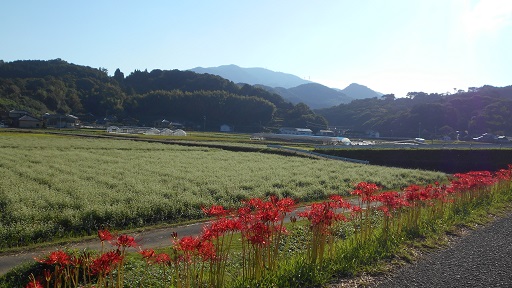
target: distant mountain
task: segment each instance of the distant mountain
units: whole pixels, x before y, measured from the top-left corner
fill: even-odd
[[[343,90],[330,88],[320,84],[306,80],[294,75],[280,72],[276,72],[262,68],[244,68],[234,65],[222,65],[224,66],[205,68],[199,67],[188,70],[198,73],[218,75],[235,83],[246,83],[252,85],[258,86],[270,92],[275,93],[294,104],[301,102],[307,104],[310,108],[315,109],[327,108],[338,105],[348,103],[355,99],[363,99],[383,96],[382,94],[374,91],[367,87],[356,83],[351,84]]]
[[[338,90],[327,87],[317,83],[307,83],[309,84],[304,84],[291,88],[287,89],[280,87],[273,88],[265,86],[256,85],[270,92],[278,94],[285,99],[295,104],[302,102],[307,105],[312,109],[326,108],[343,104],[350,103],[354,98],[350,97]]]
[[[341,90],[340,90],[342,93],[347,95],[354,99],[361,99],[377,97],[380,97],[384,94],[375,91],[363,85],[357,84],[358,83],[353,83]]]
[[[197,67],[189,70],[197,73],[204,74],[206,73],[220,76],[236,83],[244,83],[252,85],[258,84],[273,87],[280,87],[289,88],[312,82],[303,79],[297,76],[290,74],[279,72],[277,72],[262,68],[242,68],[236,65],[224,65],[222,66],[205,68],[201,67]]]

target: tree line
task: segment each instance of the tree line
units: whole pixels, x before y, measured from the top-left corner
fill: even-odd
[[[46,113],[54,113],[79,115],[88,115],[87,119],[98,120],[107,117],[118,119],[120,126],[128,118],[130,124],[143,125],[151,125],[156,121],[164,119],[183,123],[190,127],[206,127],[206,121],[210,130],[217,130],[219,125],[227,124],[242,132],[251,132],[283,126],[292,126],[305,127],[311,123],[319,127],[327,127],[327,121],[304,105],[293,105],[278,95],[250,85],[237,84],[215,75],[197,73],[189,71],[170,70],[134,71],[125,77],[123,72],[118,69],[109,77],[107,69],[76,65],[60,59],[46,61],[40,60],[24,60],[9,62],[0,62],[0,110],[8,111],[12,109],[25,110],[37,116]]]
[[[502,87],[483,86],[470,88],[466,91],[454,89],[454,93],[439,94],[435,93],[411,92],[404,98],[397,98],[392,94],[366,99],[355,100],[350,103],[313,111],[303,103],[294,105],[279,95],[251,85],[234,83],[219,76],[178,70],[136,70],[125,76],[118,68],[111,77],[105,68],[95,68],[73,64],[60,59],[46,61],[40,60],[24,60],[9,62],[0,61],[0,111],[25,110],[36,116],[48,113],[73,114],[84,120],[93,121],[106,118],[118,119],[119,125],[127,124],[152,126],[154,122],[163,119],[183,123],[189,128],[206,128],[217,131],[219,125],[226,124],[241,132],[272,131],[282,126],[308,128],[314,131],[336,126],[342,129],[378,131],[382,137],[420,137],[430,139],[445,136],[474,136],[484,133],[503,135],[512,135],[512,86]]]
[[[479,88],[471,87],[467,91],[457,90],[453,94],[449,93],[444,94],[419,92],[409,92],[405,98],[397,98],[392,94],[367,99],[355,100],[350,103],[314,111],[327,119],[330,125],[362,130],[371,130],[378,131],[380,136],[391,137],[420,137],[430,139],[439,138],[443,136],[458,137],[469,137],[487,133],[499,135],[512,135],[512,86],[502,87],[495,87],[487,85]]]

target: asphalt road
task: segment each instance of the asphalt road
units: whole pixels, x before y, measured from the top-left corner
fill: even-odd
[[[30,262],[34,261],[34,258],[43,258],[51,252],[60,249],[86,249],[101,250],[101,242],[97,239],[93,239],[93,240],[50,247],[0,255],[0,276],[6,273],[12,268],[25,262]],[[135,237],[137,243],[144,248],[160,248],[172,245],[171,239],[173,232],[178,232],[178,237],[199,235],[201,233],[204,223],[197,223],[189,225],[171,228],[158,229],[136,233],[132,233],[128,234]]]
[[[397,287],[425,287],[433,288],[438,287],[442,288],[459,287],[484,288],[491,287],[512,287],[512,212],[506,216],[475,230],[471,230],[468,234],[458,239],[448,248],[429,253],[412,265],[407,266],[389,276],[376,287],[382,288]]]
[[[15,267],[25,262],[32,262],[36,258],[43,258],[51,252],[60,249],[76,249],[80,250],[84,249],[101,250],[101,242],[97,238],[95,239],[81,242],[49,247],[14,253],[0,254],[0,276],[5,274]],[[136,242],[144,249],[147,248],[162,248],[173,245],[171,241],[173,232],[176,232],[179,238],[186,236],[194,236],[198,235],[202,232],[203,226],[207,225],[210,222],[203,222],[193,224],[169,228],[156,229],[145,231],[138,233],[129,233],[129,235],[135,237]],[[307,207],[299,207],[285,217],[285,222],[289,222],[290,217],[294,216],[298,213],[305,210]]]

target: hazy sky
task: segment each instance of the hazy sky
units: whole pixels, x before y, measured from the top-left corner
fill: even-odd
[[[119,67],[126,76],[135,70],[170,69],[184,70],[200,66],[209,67],[232,64],[244,67],[261,67],[276,71],[288,73],[335,88],[343,88],[354,82],[380,92],[402,96],[411,91],[436,92],[441,93],[481,85],[505,86],[512,85],[512,0],[276,0],[222,0],[102,1],[0,0],[0,59],[5,61],[62,59],[71,63],[97,68],[104,67],[112,74]]]

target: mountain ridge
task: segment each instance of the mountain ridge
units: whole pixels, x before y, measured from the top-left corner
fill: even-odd
[[[291,88],[302,84],[311,83],[311,81],[305,80],[295,75],[287,73],[274,71],[264,68],[257,67],[247,68],[243,68],[233,64],[228,65],[223,65],[215,67],[207,67],[209,68],[198,67],[187,70],[202,74],[206,73],[210,74],[214,74],[237,83],[245,83],[250,85],[261,84],[272,87],[278,87]]]
[[[382,93],[377,92],[361,84],[353,83],[343,89],[339,89],[328,87],[322,84],[303,79],[295,75],[281,72],[277,72],[264,68],[243,68],[233,64],[207,68],[199,67],[188,70],[202,74],[213,74],[240,84],[242,83],[257,86],[272,93],[276,93],[294,104],[303,103],[314,109],[328,108],[337,105],[349,103],[353,100],[377,97],[382,96]]]

